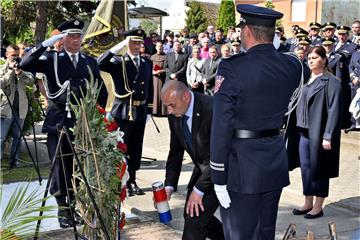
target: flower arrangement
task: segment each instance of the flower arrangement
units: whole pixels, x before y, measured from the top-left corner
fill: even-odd
[[[92,80],[87,83],[87,90],[82,99],[77,101],[77,105],[71,106],[78,121],[72,130],[75,137],[74,143],[78,156],[100,212],[100,213],[111,239],[115,239],[117,233],[124,225],[124,215],[121,211],[121,202],[126,198],[126,182],[128,178],[127,167],[125,157],[127,151],[127,147],[123,140],[123,134],[116,122],[108,120],[105,116],[105,110],[97,104],[97,99],[99,92],[97,84]],[[83,180],[79,172],[75,170],[73,176],[73,183],[76,199],[76,203],[85,222],[83,234],[93,239],[104,238],[104,234],[95,211]]]

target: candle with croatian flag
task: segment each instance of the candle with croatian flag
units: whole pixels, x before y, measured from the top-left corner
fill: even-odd
[[[159,181],[152,184],[153,193],[154,197],[155,204],[159,215],[160,222],[164,223],[165,224],[169,223],[172,219],[172,218],[169,206],[165,189],[163,183]]]

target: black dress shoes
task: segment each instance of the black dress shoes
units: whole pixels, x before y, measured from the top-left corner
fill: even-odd
[[[130,183],[129,182],[127,183],[128,195],[130,197],[136,195],[143,195],[145,194],[142,189],[141,189],[137,186],[136,182]]]
[[[309,219],[313,219],[318,218],[323,216],[323,211],[322,209],[319,213],[312,215],[314,214],[310,214],[308,213],[304,215],[304,218]]]
[[[58,221],[61,228],[66,228],[73,227],[73,222],[70,218],[69,210],[67,209],[63,209],[58,211]]]
[[[73,211],[74,220],[76,224],[78,224],[83,225],[84,223],[84,221],[82,217],[76,209],[71,210]]]
[[[306,214],[312,210],[312,208],[304,210],[294,209],[293,209],[292,213],[295,215],[302,215]]]

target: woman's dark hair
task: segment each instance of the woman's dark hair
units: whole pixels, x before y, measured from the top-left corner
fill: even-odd
[[[322,46],[316,46],[311,48],[310,48],[307,55],[308,55],[313,52],[320,56],[321,58],[326,60],[325,63],[324,69],[330,72],[332,71],[328,68],[328,60],[326,55],[326,51],[324,47]]]

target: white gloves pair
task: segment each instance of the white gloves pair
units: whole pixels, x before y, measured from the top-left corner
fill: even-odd
[[[49,47],[54,45],[57,41],[61,39],[65,36],[67,35],[67,33],[63,33],[61,34],[55,35],[48,39],[42,42],[42,46],[45,47]]]
[[[217,197],[221,206],[226,209],[230,207],[231,200],[228,193],[227,189],[227,185],[218,185],[214,184],[214,189]]]

